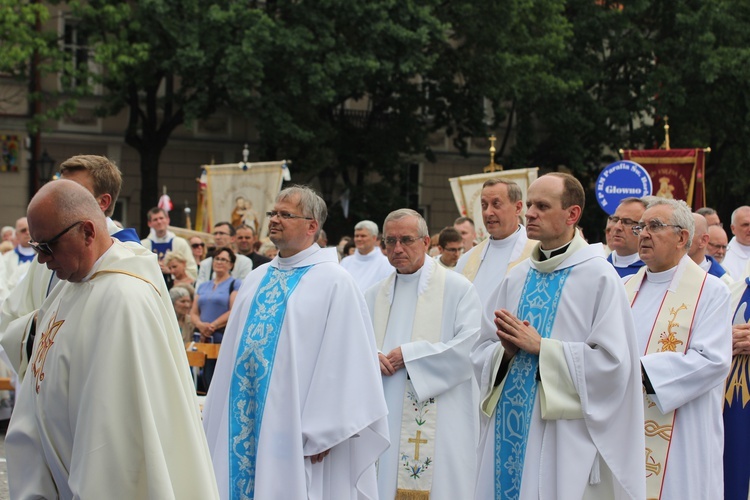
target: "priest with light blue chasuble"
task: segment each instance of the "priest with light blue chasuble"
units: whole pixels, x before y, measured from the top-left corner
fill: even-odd
[[[228,322],[222,348],[204,410],[204,425],[222,499],[376,499],[375,461],[388,446],[387,410],[382,388],[372,326],[363,297],[352,277],[338,263],[336,249],[321,249],[315,242],[327,215],[324,201],[308,187],[294,186],[281,191],[269,216],[269,237],[279,249],[279,256],[251,272],[244,280]]]
[[[635,331],[623,285],[614,269],[605,259],[601,244],[589,245],[576,230],[586,199],[580,182],[568,174],[554,173],[540,177],[527,189],[527,237],[539,241],[530,258],[514,267],[486,303],[480,336],[471,353],[480,391],[481,428],[476,499],[564,499],[645,498],[643,408]]]

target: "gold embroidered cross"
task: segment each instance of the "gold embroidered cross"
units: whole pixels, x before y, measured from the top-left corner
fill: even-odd
[[[654,474],[659,475],[661,471],[661,463],[656,462],[654,458],[651,456],[652,450],[647,447],[645,451],[646,455],[646,471]]]
[[[419,460],[419,448],[420,444],[425,444],[429,441],[425,439],[421,439],[421,431],[417,429],[416,434],[416,438],[409,438],[408,441],[410,443],[414,443],[415,445],[415,454],[414,456],[415,460]]]

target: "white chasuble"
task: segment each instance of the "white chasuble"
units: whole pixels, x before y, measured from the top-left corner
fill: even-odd
[[[289,297],[274,358],[257,446],[254,499],[259,500],[294,499],[377,499],[375,461],[388,445],[387,410],[383,394],[371,321],[361,293],[353,279],[339,264],[335,248],[323,249],[314,245],[289,258],[276,258],[252,271],[247,277],[238,293],[227,327],[216,369],[204,408],[204,424],[221,497],[229,500],[229,433],[228,428],[229,392],[241,337],[256,292],[269,267],[276,267],[283,271],[312,265]],[[320,462],[312,465],[310,457],[327,450],[331,453]]]
[[[495,499],[496,406],[502,385],[495,386],[504,350],[496,334],[493,311],[504,308],[517,315],[526,277],[532,267],[543,273],[570,268],[549,339],[542,339],[539,357],[539,387],[534,402],[522,468],[519,498],[523,500],[645,498],[645,479],[643,469],[643,409],[635,332],[624,288],[616,272],[605,259],[601,245],[589,245],[577,234],[564,254],[540,262],[538,246],[530,258],[514,267],[486,304],[480,335],[471,355],[482,398],[481,426],[476,499],[486,500]]]
[[[725,382],[731,362],[731,320],[729,291],[718,277],[707,275],[692,321],[692,330],[684,352],[664,351],[644,355],[639,359],[655,393],[648,398],[662,414],[675,412],[668,457],[668,467],[663,476],[660,499],[689,498],[711,499],[723,497],[723,435],[722,402]],[[640,352],[645,353],[651,337],[660,333],[653,329],[666,294],[677,294],[686,268],[698,268],[686,255],[675,268],[659,273],[647,272],[641,283],[635,282],[637,295],[632,306]],[[680,316],[684,311],[677,305],[675,319],[670,311],[666,311],[666,321],[689,324],[691,319]],[[647,472],[664,471],[667,464],[655,457],[648,463]]]
[[[117,241],[95,264],[92,274],[80,283],[61,282],[44,302],[39,312],[33,353],[6,436],[10,493],[12,498],[124,498],[161,500],[167,498],[219,498],[179,327],[155,255],[144,248],[127,248]]]
[[[424,462],[429,444],[424,442],[424,433],[417,435],[418,427],[408,436],[407,410],[416,413],[424,410],[428,420],[433,407],[437,408],[434,454],[429,465],[433,477],[428,497],[433,500],[471,498],[475,479],[475,427],[477,404],[471,396],[471,366],[467,355],[475,340],[481,308],[479,300],[470,282],[458,274],[441,269],[432,259],[426,259],[423,267],[412,275],[393,275],[366,293],[366,300],[374,319],[376,333],[381,332],[381,352],[386,354],[400,345],[406,367],[391,376],[382,376],[388,405],[391,448],[381,455],[378,468],[378,486],[380,498],[396,498],[397,489],[403,486],[398,480],[399,471]],[[403,449],[410,449],[410,461],[403,461],[399,453],[399,442],[403,439]],[[414,402],[405,397],[407,384],[413,389]],[[445,276],[441,294],[439,280],[433,279],[436,272]],[[433,328],[438,329],[435,342],[425,340],[434,336]],[[442,307],[438,298],[432,295],[442,295]],[[415,460],[419,449],[420,461]]]

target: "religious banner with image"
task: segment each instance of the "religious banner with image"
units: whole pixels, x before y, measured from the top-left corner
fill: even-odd
[[[257,234],[264,237],[267,232],[265,213],[271,209],[284,180],[289,180],[289,171],[286,161],[273,161],[275,162],[238,163],[204,166],[206,174],[206,188],[205,192],[207,211],[207,218],[204,214],[200,215],[210,226],[222,221],[226,221],[237,227],[244,224],[255,229]]]
[[[518,184],[523,195],[524,207],[527,188],[537,177],[538,167],[533,168],[513,169],[463,176],[449,179],[450,184],[459,213],[463,216],[471,218],[474,222],[478,239],[484,239],[489,236],[483,224],[481,212],[481,194],[482,186],[487,180],[495,178],[502,178],[513,181]]]
[[[8,134],[0,134],[0,172],[19,172],[20,154],[20,138],[18,135]]]
[[[644,150],[622,150],[623,158],[638,163],[647,170],[652,180],[654,196],[671,199],[684,200],[694,211],[706,205],[705,182],[705,150],[698,148],[692,149],[666,149]]]

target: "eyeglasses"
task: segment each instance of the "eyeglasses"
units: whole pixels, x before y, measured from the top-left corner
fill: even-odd
[[[194,243],[190,245],[193,249],[202,248],[200,247],[205,247],[205,244],[203,243]]]
[[[230,263],[231,261],[232,260],[220,257],[216,257],[213,259],[215,263],[216,262]]]
[[[672,224],[665,224],[660,221],[655,219],[647,223],[642,222],[632,227],[632,231],[634,235],[639,236],[642,231],[647,230],[649,234],[654,234],[662,230],[667,227],[674,227],[679,229],[683,229],[683,227],[678,225]]]
[[[631,227],[637,224],[637,221],[627,218],[621,218],[617,216],[609,216],[608,219],[613,225],[615,225],[619,222],[621,222],[624,227]]]
[[[270,218],[277,216],[283,220],[298,219],[313,220],[313,217],[309,217],[300,215],[293,214],[286,212],[270,211],[266,212],[266,216]]]
[[[53,252],[50,246],[53,244],[68,232],[74,227],[84,222],[85,221],[79,221],[71,225],[49,240],[45,242],[36,242],[30,241],[29,244],[36,252],[44,254],[48,256],[52,256]]]
[[[442,250],[443,252],[458,253],[463,249],[459,248],[443,248]]]
[[[409,236],[404,236],[399,238],[393,237],[388,237],[383,239],[384,243],[385,243],[386,247],[395,247],[397,243],[401,243],[402,246],[409,246],[413,245],[417,241],[423,239],[421,238]]]
[[[708,245],[713,248],[719,250],[719,249],[727,251],[728,245],[719,245],[712,243],[709,241]]]

